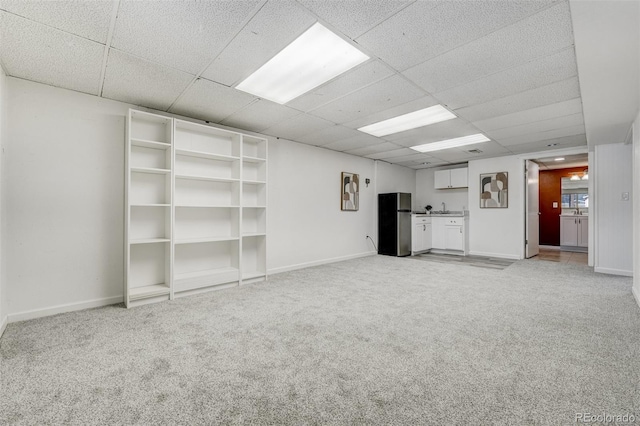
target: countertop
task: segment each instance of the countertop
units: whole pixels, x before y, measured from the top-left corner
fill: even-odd
[[[423,212],[412,212],[412,216],[413,215],[421,217],[463,217],[468,216],[468,211],[449,211],[445,213],[437,212],[433,212],[433,211],[429,213]]]

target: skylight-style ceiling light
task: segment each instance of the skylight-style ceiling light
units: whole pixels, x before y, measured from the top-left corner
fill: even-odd
[[[457,147],[475,144],[489,141],[491,140],[482,134],[476,134],[457,138],[429,143],[421,145],[411,147],[411,149],[421,152],[428,152],[442,150]]]
[[[236,89],[279,103],[284,104],[369,59],[369,57],[320,24],[316,23],[280,52],[238,85]]]
[[[379,137],[408,130],[421,127],[456,118],[456,116],[441,105],[436,105],[431,107],[412,112],[379,122],[362,127],[357,130]]]

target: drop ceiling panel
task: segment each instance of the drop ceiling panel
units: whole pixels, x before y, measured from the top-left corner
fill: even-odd
[[[511,150],[513,145],[518,145],[547,140],[568,136],[579,135],[584,134],[585,132],[584,124],[582,124],[573,126],[536,133],[531,133],[523,135],[511,137],[512,138],[503,138],[497,142]]]
[[[461,148],[453,148],[430,153],[436,158],[450,163],[464,162],[477,157],[463,150]]]
[[[95,95],[99,95],[100,79],[104,50],[104,46],[98,43],[66,33],[21,17],[5,12],[0,12],[0,57],[8,75],[55,86]]]
[[[546,140],[540,140],[518,145],[509,146],[509,150],[515,154],[552,150],[583,146],[587,147],[586,134],[577,134],[579,135],[574,135]],[[549,148],[550,144],[558,144]]]
[[[384,151],[367,155],[365,157],[372,159],[391,159],[395,157],[403,157],[409,155],[415,154],[417,152],[408,148],[401,148],[397,149],[388,151]]]
[[[376,153],[387,151],[396,150],[400,148],[399,146],[390,142],[385,142],[378,144],[364,147],[345,151],[346,153],[359,156],[364,156]]]
[[[14,0],[1,0],[0,9],[4,10],[43,24],[101,43],[106,43],[110,24],[113,7],[113,1],[36,1]]]
[[[420,144],[438,141],[480,133],[478,129],[464,120],[458,119],[453,119],[447,121],[391,135],[385,136],[384,139],[392,141],[403,146],[412,146]]]
[[[194,77],[186,73],[159,65],[155,63],[142,60],[118,51],[111,48],[109,53],[103,89],[104,97],[160,110],[166,110],[188,86]]]
[[[410,3],[412,1],[402,1],[374,0],[366,2],[366,7],[360,2],[349,0],[334,0],[330,1],[322,0],[298,0],[301,4],[350,38],[354,39],[365,32],[370,29]]]
[[[577,76],[572,78],[516,94],[484,103],[455,110],[455,114],[470,121],[477,121],[543,106],[560,102],[580,97],[580,92]]]
[[[242,1],[230,1],[174,2],[170,1],[156,2],[121,1],[112,42],[112,46],[122,51],[178,69],[195,74],[200,72],[212,60],[251,17],[261,2],[244,0]]]
[[[573,45],[573,41],[568,3],[563,2],[557,5],[539,12],[529,17],[436,57],[406,70],[404,74],[430,93],[439,92],[492,74],[556,52]]]
[[[439,2],[417,1],[396,14],[360,37],[356,41],[369,49],[382,59],[399,71],[405,70],[410,67],[511,24],[551,5],[553,1],[523,1],[519,2],[506,0],[497,1],[484,0],[482,1],[461,1]]]
[[[206,78],[230,86],[243,80],[269,60],[315,23],[316,19],[302,8],[297,2],[290,0],[281,0],[274,2],[268,2],[262,8],[212,63],[202,75]],[[286,20],[281,18],[286,16]]]
[[[347,151],[374,146],[380,144],[380,140],[371,136],[365,135],[363,136],[358,136],[343,140],[330,143],[322,146],[325,148],[334,150],[339,151]],[[398,148],[397,146],[394,148]]]
[[[569,100],[522,111],[511,114],[504,115],[484,120],[473,122],[473,125],[484,131],[494,130],[517,126],[558,117],[580,113],[582,113],[582,105],[580,97]]]
[[[268,135],[280,137],[295,141],[301,136],[315,132],[324,129],[334,127],[335,123],[307,114],[301,114],[277,123],[262,131]]]
[[[205,79],[198,79],[170,109],[171,112],[190,117],[198,118],[206,121],[219,122],[256,100],[253,96]]]
[[[424,154],[413,151],[413,153],[405,155],[395,156],[391,158],[386,158],[385,161],[389,161],[395,164],[410,163],[415,165],[426,162],[436,161],[434,157]]]
[[[359,136],[361,133],[355,130],[339,125],[335,125],[312,133],[298,137],[297,141],[315,146],[325,145]],[[380,142],[376,139],[378,143]]]
[[[395,163],[396,164],[418,170],[422,169],[433,168],[441,166],[450,164],[451,163],[441,160],[432,159],[434,161],[428,161],[428,164],[425,165],[423,161],[406,161]]]
[[[556,53],[491,75],[435,94],[434,96],[450,108],[455,110],[466,106],[475,105],[488,102],[492,100],[502,98],[530,90],[569,78],[577,75],[575,63],[575,57],[572,47]]]
[[[524,135],[575,126],[580,125],[584,125],[584,120],[581,113],[571,115],[558,117],[517,126],[485,132],[486,135],[491,138],[497,140],[501,140]]]
[[[425,96],[415,100],[378,112],[368,115],[368,116],[344,123],[344,125],[355,129],[371,124],[405,114],[436,105],[439,102],[430,96]]]
[[[312,111],[312,114],[333,122],[340,123],[344,123],[368,116],[377,112],[391,108],[424,96],[424,93],[399,75],[395,75],[390,77],[343,97]]]
[[[308,92],[289,102],[287,105],[293,108],[308,112],[341,97],[384,79],[392,75],[393,71],[381,62],[377,60],[369,60],[359,66]]]
[[[261,99],[245,107],[223,120],[221,124],[242,129],[256,132],[260,132],[269,127],[273,126],[274,124],[300,114],[302,114],[298,111],[270,101]]]
[[[510,153],[510,149],[506,148],[499,143],[494,140],[467,146],[461,147],[459,149],[466,152],[474,157],[489,157],[493,156],[506,155]],[[480,153],[470,153],[469,150],[478,150],[483,151]],[[437,157],[437,151],[431,154]]]

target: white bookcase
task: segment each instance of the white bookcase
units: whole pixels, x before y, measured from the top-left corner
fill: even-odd
[[[172,273],[172,183],[173,159],[172,151],[173,129],[172,119],[152,114],[130,110],[127,121],[126,176],[125,276],[125,304],[130,306],[146,301],[156,301],[170,299]]]
[[[125,300],[127,307],[170,299],[184,295],[266,279],[267,139],[138,111],[130,110],[128,119],[126,215],[126,269]]]
[[[266,219],[267,197],[267,140],[243,134],[242,163],[242,251],[241,255],[242,259],[242,282],[250,282],[266,278]]]

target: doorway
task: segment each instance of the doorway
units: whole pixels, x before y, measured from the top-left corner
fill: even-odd
[[[525,222],[525,258],[536,256],[537,259],[581,264],[588,264],[588,232],[589,210],[588,175],[588,154],[579,154],[540,158],[526,161],[527,172]]]

